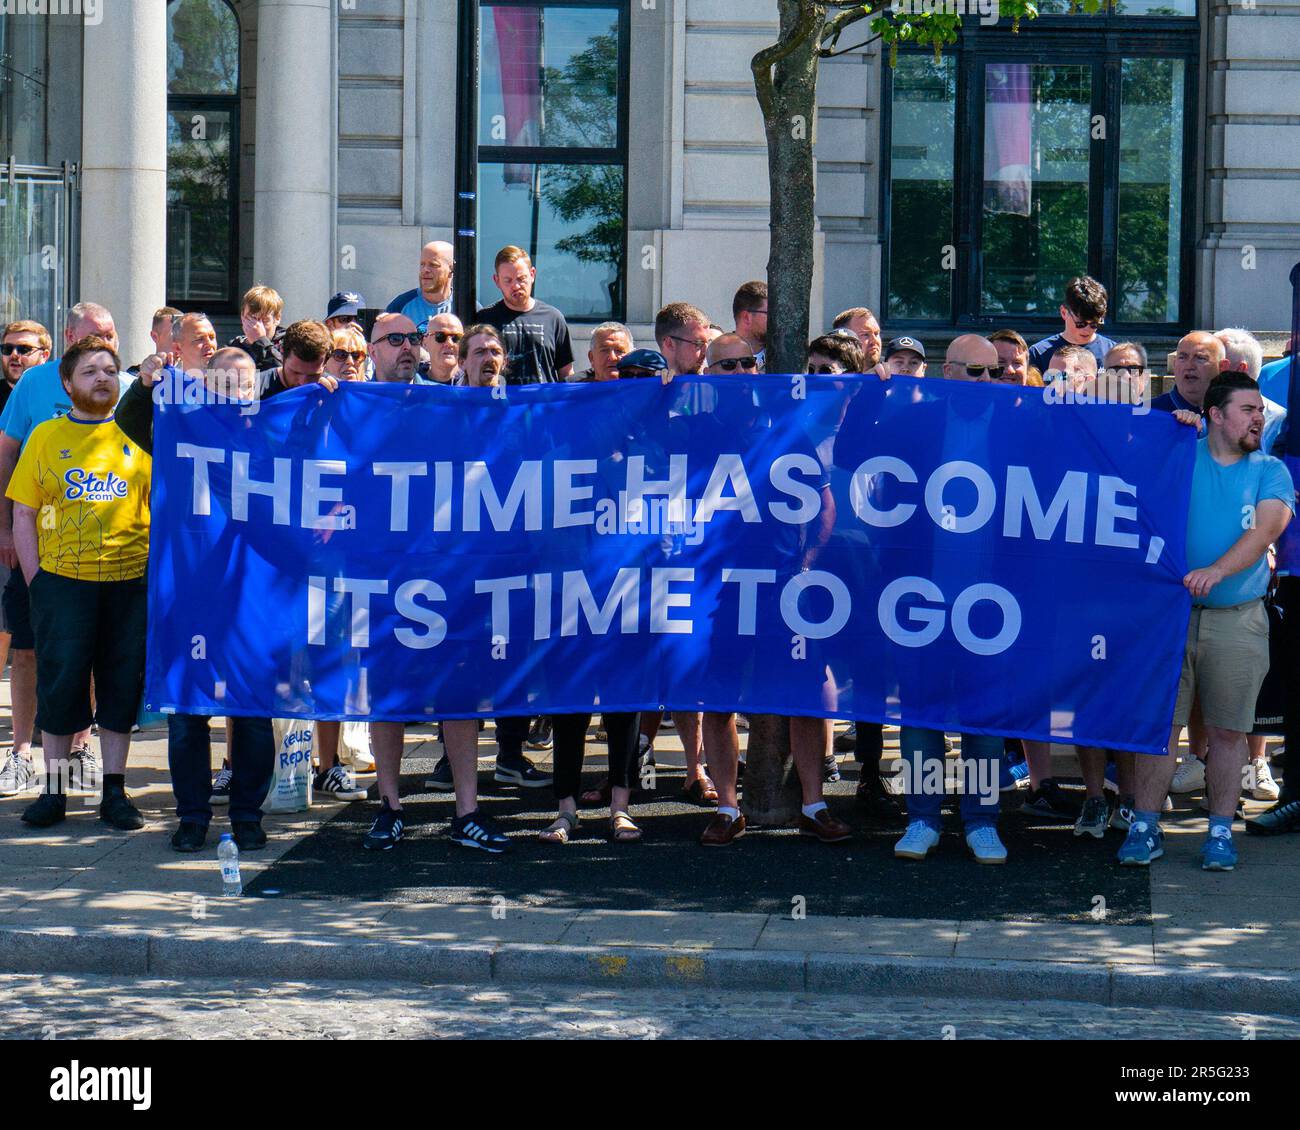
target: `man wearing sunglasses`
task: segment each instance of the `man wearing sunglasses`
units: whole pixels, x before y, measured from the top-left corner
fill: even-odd
[[[0,410],[6,404],[13,389],[27,370],[48,360],[52,344],[49,332],[42,324],[32,321],[16,321],[6,326],[0,341],[4,380],[0,382]]]
[[[423,341],[423,347],[429,359],[426,363],[421,363],[417,383],[422,380],[440,384],[459,383],[457,379],[460,373],[460,345],[464,335],[464,328],[460,320],[455,314],[443,313],[430,318]]]
[[[374,380],[378,382],[397,383],[413,383],[417,377],[421,346],[423,337],[411,319],[401,314],[384,313],[378,316],[372,328],[370,342],[370,357],[374,367]]]
[[[1001,374],[1001,368],[996,347],[985,338],[974,334],[963,334],[954,339],[948,346],[943,367],[944,379],[986,382],[997,379]]]
[[[1064,345],[1076,345],[1087,349],[1096,359],[1100,368],[1108,351],[1116,342],[1098,332],[1105,321],[1108,305],[1108,296],[1104,286],[1088,275],[1071,279],[1066,286],[1064,300],[1058,309],[1063,322],[1062,332],[1037,342],[1030,349],[1029,364],[1045,374],[1052,354]]]

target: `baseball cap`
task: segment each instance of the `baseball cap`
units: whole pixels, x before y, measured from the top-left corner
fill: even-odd
[[[616,364],[617,370],[634,369],[642,369],[654,372],[659,372],[668,368],[668,363],[660,352],[648,349],[636,349],[623,356]]]
[[[345,316],[359,316],[362,309],[365,305],[365,300],[361,295],[355,292],[338,292],[331,297],[328,303],[326,318]]]
[[[924,361],[926,357],[925,347],[917,340],[909,336],[903,336],[891,340],[884,349],[883,357],[887,359],[898,352],[910,351],[916,354]]]

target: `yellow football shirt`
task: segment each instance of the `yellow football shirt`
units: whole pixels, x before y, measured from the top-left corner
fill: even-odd
[[[72,579],[95,581],[127,580],[142,576],[147,568],[151,456],[128,439],[113,419],[85,422],[67,415],[43,422],[34,428],[21,454],[7,491],[8,497],[39,512],[37,523],[40,569]]]

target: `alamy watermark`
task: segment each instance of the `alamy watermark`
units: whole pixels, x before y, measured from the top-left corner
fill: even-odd
[[[74,17],[82,19],[87,25],[96,26],[102,22],[104,0],[0,0],[0,15],[13,16]]]
[[[932,15],[936,14],[979,17],[979,22],[983,27],[995,24],[999,18],[999,0],[891,0],[890,9],[893,14],[913,16]]]

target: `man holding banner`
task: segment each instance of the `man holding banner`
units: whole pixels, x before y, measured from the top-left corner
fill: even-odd
[[[1163,836],[1157,816],[1173,777],[1175,743],[1198,700],[1208,739],[1206,774],[1210,810],[1209,833],[1202,850],[1203,869],[1231,871],[1238,861],[1231,830],[1248,754],[1246,735],[1253,729],[1256,699],[1269,666],[1268,621],[1263,602],[1269,583],[1268,548],[1290,524],[1296,504],[1292,479],[1283,462],[1260,451],[1265,411],[1256,381],[1235,371],[1215,378],[1204,394],[1207,435],[1198,441],[1187,530],[1187,573],[1183,583],[1194,599],[1167,755],[1137,759],[1137,810],[1118,858],[1121,865],[1146,866],[1163,855]]]

